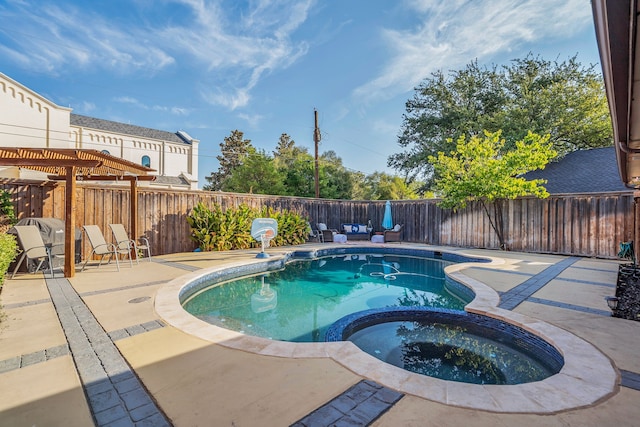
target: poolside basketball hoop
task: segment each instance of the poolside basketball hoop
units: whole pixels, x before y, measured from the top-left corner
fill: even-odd
[[[262,251],[257,256],[257,258],[265,258],[270,256],[265,252],[265,248],[269,247],[270,242],[277,234],[277,221],[272,218],[258,218],[253,220],[251,230],[251,236],[262,244]]]

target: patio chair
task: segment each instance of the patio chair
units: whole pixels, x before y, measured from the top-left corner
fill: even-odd
[[[38,227],[34,225],[23,225],[21,226],[14,226],[19,242],[22,248],[22,254],[12,274],[11,278],[13,278],[24,260],[27,259],[27,263],[31,260],[38,263],[36,268],[33,273],[37,272],[43,265],[46,259],[48,264],[52,279],[54,277],[53,266],[53,258],[58,257],[58,254],[52,254],[52,250],[53,246],[60,246],[64,244],[50,245],[45,245]]]
[[[403,225],[397,224],[392,229],[384,231],[384,242],[401,242],[401,236],[403,228]]]
[[[310,223],[308,222],[307,222],[309,233],[309,240],[314,239],[315,239],[319,242],[323,242],[323,235],[319,230],[315,229],[312,228]]]
[[[139,242],[130,238],[123,224],[108,224],[112,231],[115,243],[119,250],[123,250],[127,249],[129,250],[133,249],[136,257],[136,262],[139,263],[138,256],[140,250],[143,254],[146,250],[148,261],[151,262],[150,243],[145,237],[140,237]]]
[[[132,268],[132,261],[130,257],[130,252],[127,250],[121,250],[111,243],[107,243],[102,232],[97,225],[83,225],[87,237],[92,247],[92,250],[82,267],[81,272],[85,269],[86,265],[93,255],[100,255],[101,257],[98,267],[103,263],[105,256],[109,255],[109,259],[107,263],[111,262],[111,257],[115,258],[117,269],[120,272],[118,255],[120,254],[129,256],[130,265]]]
[[[338,233],[336,229],[328,229],[325,223],[317,223],[317,228],[318,232],[322,235],[321,241],[324,242],[332,242],[334,241],[333,236]]]

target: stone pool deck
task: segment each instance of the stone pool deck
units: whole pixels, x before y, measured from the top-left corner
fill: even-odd
[[[129,425],[220,426],[285,426],[362,425],[385,426],[500,426],[505,425],[562,426],[637,425],[640,414],[640,322],[612,318],[603,297],[614,294],[618,262],[595,259],[454,248],[434,248],[472,255],[502,258],[505,262],[470,266],[455,272],[488,285],[500,294],[500,307],[531,318],[542,320],[582,338],[606,355],[619,374],[611,391],[604,399],[582,407],[548,414],[530,413],[523,406],[522,413],[504,413],[461,408],[381,385],[371,377],[350,369],[328,357],[280,357],[235,349],[188,334],[169,325],[153,308],[156,291],[175,278],[217,265],[253,260],[257,252],[185,253],[160,256],[117,272],[114,264],[97,268],[91,265],[71,279],[64,279],[58,270],[54,279],[42,274],[23,274],[6,281],[0,297],[3,306],[0,333],[0,426],[125,426]],[[273,248],[268,251],[276,255],[286,248]]]

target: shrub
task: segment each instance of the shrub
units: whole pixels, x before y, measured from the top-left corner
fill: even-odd
[[[11,196],[8,192],[4,190],[0,190],[0,217],[2,217],[2,224],[7,223],[11,226],[15,224],[16,220],[15,212],[13,204],[11,200]]]
[[[0,290],[4,283],[5,275],[8,269],[11,262],[15,259],[17,248],[17,242],[15,236],[4,232],[0,234]]]
[[[192,210],[187,217],[191,232],[191,238],[197,243],[199,248],[204,251],[217,251],[241,249],[248,249],[260,245],[250,235],[252,221],[257,218],[274,218],[278,223],[278,234],[271,242],[272,246],[292,245],[304,243],[308,234],[307,221],[296,212],[288,211],[276,211],[272,208],[264,207],[260,209],[252,208],[244,204],[234,208],[230,208],[224,211],[216,203],[210,208],[199,202]]]

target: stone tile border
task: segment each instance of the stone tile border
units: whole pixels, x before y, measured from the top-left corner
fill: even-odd
[[[108,334],[112,341],[116,341],[122,339],[164,327],[165,325],[162,321],[154,320],[146,323],[135,325],[122,329],[114,331],[109,332]]]
[[[117,292],[127,290],[139,288],[145,288],[143,287],[153,286],[166,283],[164,279],[163,281],[158,281],[150,282],[139,284],[107,289],[92,291],[83,292],[78,294],[82,297],[98,295],[102,294]]]
[[[25,302],[20,303],[16,303],[1,305],[5,309],[11,309],[24,307],[42,304],[45,303],[52,303],[51,299],[40,299],[38,300],[27,301]]]
[[[372,381],[363,380],[353,386],[346,391],[298,421],[292,424],[291,427],[346,426],[368,426],[395,404],[398,400],[402,398],[403,394],[380,385]]]
[[[460,271],[472,264],[466,263],[450,265],[445,270],[449,278],[473,290],[477,297],[464,309],[471,312],[495,318],[518,326],[542,338],[557,348],[566,360],[561,372],[540,382],[508,386],[467,384],[442,380],[412,373],[385,363],[365,353],[350,342],[318,343],[296,343],[276,341],[245,335],[209,324],[187,313],[180,304],[180,294],[182,289],[229,268],[236,269],[243,264],[236,261],[189,273],[173,280],[158,290],[155,300],[155,310],[165,322],[187,333],[208,341],[227,347],[264,355],[295,358],[309,358],[328,357],[359,375],[392,389],[448,405],[504,413],[528,413],[549,414],[591,405],[615,394],[619,389],[617,373],[610,359],[588,342],[562,329],[540,320],[499,308],[500,297],[496,291],[479,281],[467,276]],[[543,276],[536,279],[538,283],[546,283],[553,278],[551,272],[559,273],[578,259],[570,258],[561,261],[555,269],[544,269]],[[500,258],[491,258],[491,265],[499,266],[506,262]],[[388,246],[389,251],[393,252],[393,246]]]
[[[640,390],[640,374],[624,370],[620,370],[621,374],[621,385],[625,387],[631,388],[636,390]]]
[[[533,276],[517,286],[508,291],[501,294],[501,301],[498,307],[507,310],[512,310],[552,280],[563,271],[579,260],[577,257],[569,257],[555,264],[551,265],[539,273]]]
[[[68,345],[64,344],[24,355],[14,357],[0,361],[0,373],[2,373],[32,365],[38,363],[44,362],[55,358],[70,354]]]
[[[545,299],[534,297],[529,297],[525,301],[540,304],[577,311],[608,317],[611,317],[611,311],[597,309],[589,307],[582,306]]]
[[[156,405],[116,347],[68,281],[62,278],[52,279],[47,278],[46,283],[64,332],[96,425],[101,426],[140,426],[144,425],[163,426],[172,426],[169,421]]]

